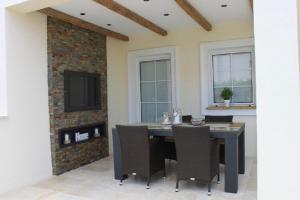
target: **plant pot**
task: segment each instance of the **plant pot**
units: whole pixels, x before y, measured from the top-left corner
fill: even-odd
[[[230,100],[224,100],[225,107],[230,107]]]

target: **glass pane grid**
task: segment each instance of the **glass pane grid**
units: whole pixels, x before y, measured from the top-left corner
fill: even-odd
[[[231,88],[234,94],[231,100],[231,103],[243,104],[244,103],[253,103],[254,99],[253,98],[252,74],[251,53],[247,52],[245,53],[226,54],[218,55],[213,55],[213,83],[213,87],[214,103],[223,103],[224,101],[220,95],[220,94],[225,87]]]
[[[140,83],[154,83],[157,82],[155,83],[160,82],[171,82],[171,80],[159,80],[157,81],[140,81]]]
[[[155,101],[157,101],[157,82],[156,83],[157,79],[157,63],[158,62],[154,61],[155,65],[154,64],[155,78]],[[155,122],[157,122],[158,121],[157,116],[157,102],[155,104]]]
[[[157,81],[140,81],[140,83],[155,83]]]
[[[170,112],[172,107],[171,78],[171,69],[170,60],[158,60],[156,61],[148,61],[146,65],[142,63],[140,64],[141,78],[140,76],[141,94],[141,116],[142,122],[158,122],[163,112]]]
[[[170,103],[173,101],[143,101],[140,103]]]
[[[230,87],[228,88],[239,88],[248,87],[252,87],[252,85],[239,85],[241,86],[235,85],[232,85],[228,86],[214,86],[214,88],[222,88],[222,89],[226,87],[226,88]]]
[[[155,70],[154,64],[155,63],[151,62],[145,61],[147,62],[141,62],[140,65],[140,80],[143,81],[155,81],[155,73],[154,68]]]

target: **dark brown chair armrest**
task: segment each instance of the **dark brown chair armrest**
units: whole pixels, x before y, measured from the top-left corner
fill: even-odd
[[[224,139],[218,139],[218,143],[221,144],[225,144]]]
[[[166,137],[165,137],[164,141],[167,142],[174,142],[174,140],[175,142],[174,137],[170,137],[168,136]]]

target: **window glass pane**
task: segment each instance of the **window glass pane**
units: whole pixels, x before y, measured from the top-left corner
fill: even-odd
[[[213,64],[214,70],[215,72],[220,71],[222,72],[226,71],[230,71],[230,54],[225,54],[223,55],[214,55],[213,58]]]
[[[156,122],[156,104],[154,103],[142,103],[141,106],[141,121],[145,123],[152,123]]]
[[[233,93],[232,102],[235,103],[252,103],[253,101],[253,94],[252,94],[253,92],[252,87],[234,87],[233,89]]]
[[[248,70],[242,70],[238,71],[232,71],[233,86],[252,86],[252,72]]]
[[[150,62],[144,62],[140,63],[140,72],[141,70],[140,79],[141,109],[141,118],[142,122],[152,123],[155,122],[159,122],[163,112],[170,112],[172,107],[172,92],[171,69],[170,60],[157,60]]]
[[[214,102],[217,103],[223,103],[224,101],[222,97],[220,95],[222,91],[224,88],[214,88]]]
[[[144,102],[155,102],[156,98],[155,100],[155,83],[141,83],[141,101]]]
[[[170,102],[171,100],[171,86],[170,81],[161,81],[156,83],[157,87],[157,102]]]
[[[214,73],[214,87],[230,87],[232,84],[230,72],[229,71],[227,72],[218,72]]]
[[[250,52],[244,53],[238,53],[222,55],[213,55],[213,73],[214,93],[213,91],[214,97],[214,103],[222,103],[224,102],[220,95],[224,87],[231,88],[233,92],[233,96],[231,100],[232,103],[253,103],[253,98],[252,75],[252,66],[251,62],[252,56]]]
[[[157,106],[157,120],[159,121],[161,118],[164,112],[171,112],[171,104],[169,103],[158,103]]]
[[[230,67],[230,55],[216,55],[214,56],[213,57],[213,64],[214,82],[214,87],[227,86],[231,86],[232,82],[231,80]]]
[[[252,78],[251,59],[251,53],[239,53],[237,54],[232,54],[232,62],[231,60],[232,65],[231,68],[232,72],[233,86],[251,86],[252,84]]]
[[[171,71],[170,60],[161,60],[156,62],[156,79],[159,80],[171,80]]]
[[[155,81],[155,62],[153,61],[149,62],[141,62],[140,65],[140,80],[143,81]]]
[[[237,54],[232,54],[232,67],[231,65],[232,71],[236,71],[243,70],[250,71],[252,70],[251,63],[251,53],[235,53]]]

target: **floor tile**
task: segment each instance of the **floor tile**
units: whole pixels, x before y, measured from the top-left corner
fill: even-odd
[[[239,175],[239,192],[236,194],[224,193],[224,166],[221,166],[221,184],[217,184],[216,180],[213,181],[212,188],[212,196],[207,196],[207,185],[193,181],[180,181],[180,191],[175,193],[175,186],[176,176],[175,169],[176,163],[172,161],[171,165],[167,164],[167,177],[162,179],[162,174],[155,175],[151,180],[151,189],[146,190],[146,180],[139,177],[130,176],[121,187],[118,181],[114,180],[113,161],[111,157],[109,157],[101,160],[71,171],[59,176],[56,176],[29,187],[25,187],[21,189],[0,196],[0,200],[103,200],[132,200],[136,199],[143,200],[257,200],[257,195],[256,190],[257,184],[256,171],[256,160],[249,158],[246,159],[246,173],[243,175]]]

